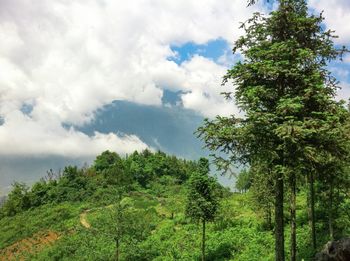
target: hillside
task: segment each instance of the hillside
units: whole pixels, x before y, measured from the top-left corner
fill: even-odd
[[[119,260],[200,260],[201,227],[185,215],[186,196],[188,192],[188,179],[199,166],[197,161],[188,161],[169,156],[161,152],[153,153],[146,151],[133,154],[123,159],[116,154],[107,151],[98,156],[92,166],[80,169],[70,166],[66,167],[62,173],[52,173],[29,188],[17,182],[1,210],[0,229],[0,260],[66,260],[115,260],[116,252],[116,235],[120,235]],[[273,260],[273,233],[264,216],[255,203],[252,193],[239,194],[231,192],[217,184],[218,189],[221,196],[219,209],[215,220],[207,225],[206,252],[207,260]],[[298,198],[298,232],[300,257],[309,258],[313,254],[308,249],[309,242],[305,195],[301,193]]]

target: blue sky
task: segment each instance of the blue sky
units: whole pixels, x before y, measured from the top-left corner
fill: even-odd
[[[188,42],[179,46],[175,45],[170,46],[171,50],[176,53],[176,57],[169,57],[169,60],[176,62],[177,64],[181,64],[182,62],[190,60],[193,56],[198,55],[213,60],[214,62],[218,62],[219,58],[223,56],[226,52],[230,51],[230,44],[224,39],[219,38],[211,40],[204,44],[197,44],[193,42]]]
[[[6,191],[13,180],[32,182],[45,174],[45,170],[62,168],[65,164],[76,164],[91,163],[94,157],[104,150],[109,149],[124,154],[147,148],[160,149],[177,156],[195,159],[208,153],[201,149],[203,144],[192,134],[205,117],[213,118],[217,115],[238,115],[239,111],[233,103],[224,100],[220,92],[233,90],[233,86],[221,86],[221,80],[227,69],[242,57],[231,53],[232,45],[242,32],[238,28],[241,22],[249,18],[254,11],[267,12],[271,10],[272,2],[268,5],[260,3],[247,9],[245,1],[237,0],[210,1],[183,0],[147,0],[126,2],[90,0],[58,1],[37,1],[33,3],[17,0],[3,0],[0,12],[0,117],[0,191]],[[340,38],[335,40],[337,45],[348,45],[350,41],[350,28],[343,24],[350,19],[350,2],[346,0],[309,0],[310,7],[316,12],[325,11],[325,26],[336,30]],[[329,67],[343,88],[337,98],[347,99],[350,95],[350,57],[345,57],[344,62],[332,62]]]

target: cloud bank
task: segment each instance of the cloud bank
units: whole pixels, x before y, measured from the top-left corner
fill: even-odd
[[[227,115],[236,112],[235,107],[225,102],[218,94],[221,78],[226,69],[225,65],[220,65],[207,58],[197,56],[179,65],[168,59],[176,55],[169,46],[191,42],[202,44],[214,39],[221,38],[231,42],[239,35],[238,22],[246,20],[254,9],[246,9],[246,2],[239,0],[224,0],[219,3],[214,0],[199,1],[195,0],[155,0],[107,1],[101,0],[51,1],[1,0],[0,19],[0,110],[0,155],[35,155],[39,154],[70,155],[93,155],[104,149],[112,149],[122,153],[147,147],[138,137],[130,135],[122,136],[113,133],[107,134],[96,133],[92,136],[88,136],[74,129],[63,128],[63,124],[83,125],[91,121],[97,108],[116,100],[123,100],[150,105],[160,106],[164,88],[184,91],[182,101],[185,108],[192,109],[209,117],[218,113]]]
[[[207,117],[213,117],[218,114],[227,115],[240,113],[231,102],[226,102],[219,93],[233,88],[219,86],[231,58],[224,56],[218,61],[196,55],[179,64],[168,58],[178,55],[170,47],[190,42],[201,44],[219,38],[231,43],[242,33],[238,28],[240,23],[250,17],[254,11],[263,10],[262,3],[246,9],[246,1],[240,0],[132,0],[128,1],[96,0],[64,0],[52,1],[0,0],[0,155],[38,155],[49,154],[65,156],[74,156],[94,155],[105,149],[111,149],[123,153],[146,148],[147,144],[134,135],[105,134],[99,133],[89,136],[73,128],[65,128],[66,124],[78,126],[82,126],[92,121],[96,110],[115,100],[123,100],[147,105],[162,106],[163,89],[181,91],[181,100],[184,107],[195,111]],[[311,6],[317,11],[326,9],[327,24],[342,36],[342,41],[350,41],[350,29],[342,24],[349,18],[350,4],[345,0],[310,0]]]
[[[346,0],[309,0],[309,5],[319,13],[324,11],[325,22],[328,29],[335,30],[339,38],[335,42],[339,44],[348,44],[350,41],[350,27],[346,25],[350,18],[350,1]]]

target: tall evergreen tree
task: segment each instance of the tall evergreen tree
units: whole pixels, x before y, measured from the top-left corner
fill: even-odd
[[[285,260],[284,241],[284,219],[283,206],[286,184],[290,190],[291,236],[291,260],[296,260],[296,186],[298,178],[306,168],[312,175],[314,165],[322,158],[346,154],[334,135],[345,120],[345,111],[342,105],[334,101],[336,90],[336,81],[327,70],[327,62],[336,58],[346,49],[336,50],[333,45],[331,31],[326,31],[322,25],[323,17],[308,14],[306,0],[280,0],[278,9],[266,17],[258,13],[241,26],[247,33],[236,41],[234,51],[238,51],[244,56],[244,61],[238,63],[224,75],[224,85],[232,79],[236,90],[232,93],[224,93],[227,99],[234,98],[238,106],[245,114],[244,118],[218,116],[214,121],[207,120],[198,131],[210,150],[227,152],[228,156],[214,155],[218,168],[226,171],[234,161],[254,166],[262,164],[270,170],[269,175],[273,175],[275,199],[275,251],[276,261]]]
[[[252,196],[254,204],[254,207],[263,212],[265,220],[265,228],[271,231],[273,227],[272,224],[273,205],[274,201],[273,199],[274,191],[274,184],[273,175],[271,175],[270,170],[263,165],[256,165],[249,170],[252,174],[252,181],[251,188]]]

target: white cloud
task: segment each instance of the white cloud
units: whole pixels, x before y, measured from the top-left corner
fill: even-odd
[[[87,157],[97,155],[102,151],[107,149],[118,152],[122,154],[133,152],[135,150],[142,150],[148,147],[140,139],[132,135],[120,136],[112,133],[106,134],[95,132],[94,136],[90,137],[72,128],[66,129],[61,126],[59,121],[55,121],[55,119],[50,119],[45,122],[31,118],[23,114],[19,111],[13,111],[6,116],[4,125],[0,127],[0,144],[4,148],[0,150],[0,155],[63,155],[71,157]]]
[[[334,39],[335,43],[347,46],[350,41],[350,27],[346,25],[350,18],[350,1],[346,0],[309,0],[309,6],[319,13],[323,11],[323,14],[325,18],[325,22],[327,29],[335,30],[335,33],[339,38]],[[349,71],[346,65],[348,63],[350,63],[350,55],[345,55],[343,62],[346,64],[338,63],[331,65],[330,69],[340,82],[340,88],[337,92],[336,100],[342,100],[348,101],[350,97],[350,84],[346,81],[349,75]]]
[[[335,30],[335,34],[340,37],[334,41],[340,44],[347,44],[350,40],[350,27],[346,25],[350,18],[350,0],[309,0],[309,5],[313,8],[318,12],[324,11],[325,21],[328,29]]]
[[[221,38],[231,43],[240,35],[239,22],[245,21],[255,10],[262,10],[261,4],[246,9],[246,1],[240,0],[134,0],[124,1],[102,0],[66,0],[52,1],[0,0],[0,117],[6,121],[0,128],[0,155],[39,155],[50,154],[66,156],[88,156],[97,154],[106,149],[115,150],[122,153],[147,147],[138,137],[96,133],[90,137],[74,129],[68,130],[62,127],[63,122],[81,125],[92,119],[95,110],[117,99],[132,101],[143,104],[160,105],[164,88],[183,91],[182,100],[183,105],[207,116],[238,114],[237,108],[230,102],[225,101],[219,93],[223,91],[233,91],[231,86],[219,86],[227,68],[232,62],[225,53],[217,63],[200,56],[195,56],[180,65],[168,60],[168,56],[175,56],[169,45],[180,45],[187,42],[202,44],[214,39]],[[346,0],[309,0],[310,5],[318,12],[324,10],[328,28],[335,29],[340,37],[338,43],[350,42],[350,27],[343,24],[350,19],[350,2]],[[33,111],[28,115],[20,111],[24,103],[33,106]],[[343,97],[349,97],[349,86],[344,82],[344,89],[338,93]],[[338,71],[346,77],[347,71]]]
[[[347,79],[349,75],[349,71],[348,70],[343,64],[340,63],[336,66],[330,67],[329,70],[335,75],[338,80],[342,80]]]
[[[184,106],[195,110],[207,116],[212,116],[218,113],[227,114],[234,112],[234,106],[225,102],[219,94],[219,85],[226,68],[201,57],[195,57],[189,61],[180,65],[168,60],[169,56],[175,55],[170,48],[170,44],[181,44],[190,41],[201,44],[220,37],[231,43],[240,33],[238,29],[239,22],[246,20],[259,6],[247,9],[245,0],[223,0],[219,2],[215,0],[144,0],[116,1],[99,0],[51,1],[1,0],[0,18],[0,115],[6,121],[0,128],[0,154],[36,154],[51,153],[60,155],[91,154],[107,148],[114,148],[119,151],[146,147],[137,137],[132,136],[120,137],[114,134],[105,135],[97,133],[91,138],[76,130],[67,130],[62,127],[62,123],[83,124],[91,120],[96,109],[117,99],[126,100],[144,104],[161,105],[162,88],[171,88],[188,92],[182,96]],[[34,106],[30,117],[19,110],[25,103]]]
[[[229,84],[226,86],[221,86],[222,79],[228,68],[222,64],[218,64],[211,60],[195,54],[189,61],[184,62],[179,66],[172,62],[167,63],[165,66],[152,68],[152,73],[157,84],[161,86],[165,86],[169,89],[176,91],[180,90],[184,92],[181,96],[183,106],[186,108],[191,109],[208,117],[212,118],[219,114],[223,116],[227,116],[233,114],[239,114],[238,109],[232,101],[226,101],[220,93],[226,91],[234,91],[233,87]]]
[[[346,100],[344,101],[348,102],[350,98],[350,84],[345,82],[342,82],[339,84],[340,88],[341,89],[338,89],[336,98],[338,101],[341,100]]]
[[[228,116],[232,114],[237,114],[239,113],[237,108],[232,101],[228,101],[224,100],[220,92],[234,91],[230,85],[221,87],[222,77],[226,72],[226,67],[217,64],[212,61],[200,56],[194,56],[189,62],[185,62],[182,67],[185,71],[186,76],[186,80],[183,85],[190,91],[182,95],[182,100],[185,107],[198,111],[209,117],[214,117],[219,114],[223,116]]]
[[[350,63],[350,55],[348,54],[346,54],[343,58],[343,62],[348,63]]]

